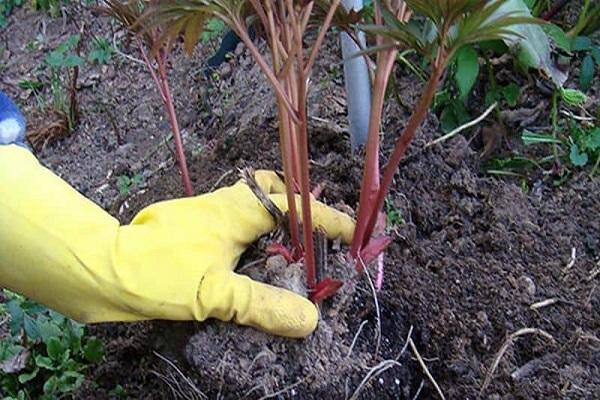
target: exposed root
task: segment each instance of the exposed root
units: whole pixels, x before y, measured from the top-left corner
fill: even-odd
[[[203,392],[199,390],[189,377],[186,376],[172,361],[155,351],[154,350],[153,354],[166,363],[169,367],[167,374],[162,374],[156,371],[150,371],[156,376],[164,382],[170,389],[175,399],[194,400],[203,400],[208,398]]]
[[[541,335],[552,342],[554,342],[554,338],[550,334],[543,330],[536,328],[523,328],[509,335],[494,358],[493,362],[485,378],[480,390],[480,395],[482,395],[490,383],[492,379],[494,373],[499,364],[501,359],[514,340],[520,336],[531,334]]]
[[[395,360],[385,360],[380,363],[374,367],[370,369],[366,376],[363,379],[353,394],[350,398],[350,400],[356,400],[363,388],[367,385],[369,381],[385,371],[395,366],[401,366],[402,364]]]
[[[423,370],[423,371],[430,381],[438,393],[441,399],[445,400],[445,397],[440,387],[435,380],[428,369],[423,359],[419,353],[411,337],[410,339],[409,337],[408,342],[416,358]]]

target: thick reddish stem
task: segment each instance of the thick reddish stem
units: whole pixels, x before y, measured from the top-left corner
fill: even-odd
[[[286,197],[288,202],[289,224],[290,234],[295,257],[302,254],[302,246],[300,240],[298,218],[295,195],[295,185],[293,173],[293,153],[291,147],[291,141],[292,139],[290,129],[289,119],[287,115],[287,111],[282,102],[278,99],[279,128],[280,138],[280,144],[282,156],[282,162],[284,171],[286,191]]]
[[[193,191],[188,171],[186,158],[184,153],[182,140],[173,100],[170,90],[164,64],[160,57],[157,57],[157,61],[164,101],[173,133],[174,141],[175,141],[176,153],[185,192],[187,196],[193,196]]]
[[[379,136],[385,96],[385,92],[394,63],[397,54],[397,50],[389,50],[378,59],[378,63],[372,97],[371,112],[369,122],[369,130],[366,151],[365,168],[362,181],[357,222],[351,248],[351,254],[356,257],[365,240],[364,239],[367,234],[367,227],[368,219],[372,212],[379,187]]]
[[[386,196],[391,186],[396,171],[399,165],[401,159],[415,136],[418,129],[427,115],[430,106],[443,72],[443,68],[439,67],[434,67],[432,74],[414,112],[410,118],[407,125],[403,131],[395,146],[394,151],[386,167],[376,199],[371,209],[371,212],[361,246],[366,246],[370,239],[377,220],[377,214],[383,207]],[[442,62],[437,65],[444,65]]]

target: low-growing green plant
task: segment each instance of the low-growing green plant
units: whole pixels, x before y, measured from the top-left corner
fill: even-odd
[[[143,178],[141,174],[136,174],[131,177],[126,175],[122,175],[117,177],[116,185],[118,190],[121,195],[129,195],[132,189],[141,185],[143,181]]]
[[[8,319],[9,329],[7,334],[0,342],[0,391],[6,399],[34,399],[49,400],[59,398],[78,389],[85,379],[85,372],[89,365],[101,361],[103,357],[103,345],[99,339],[87,335],[84,326],[69,319],[40,305],[8,291],[4,291],[4,297],[9,299],[1,313]]]
[[[68,0],[32,0],[32,6],[34,10],[42,11],[46,11],[50,16],[55,17],[59,15],[61,5],[68,2]]]
[[[8,17],[12,12],[14,8],[22,6],[24,1],[22,0],[0,0],[0,28],[4,28],[8,23]]]
[[[112,57],[115,52],[115,50],[108,40],[105,38],[101,38],[93,37],[91,48],[88,54],[88,60],[91,62],[95,62],[99,64],[108,64]]]
[[[64,113],[67,117],[68,125],[68,131],[72,131],[76,123],[77,117],[76,83],[80,67],[84,64],[84,60],[79,54],[80,35],[70,35],[65,41],[47,55],[44,61],[45,65],[49,71],[51,94],[52,98],[51,107],[56,111]]]

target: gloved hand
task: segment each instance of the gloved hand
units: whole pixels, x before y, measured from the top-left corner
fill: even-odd
[[[0,147],[0,285],[29,297],[81,322],[126,321],[149,319],[196,320],[215,318],[255,327],[274,334],[292,337],[308,336],[316,327],[318,316],[315,306],[305,298],[285,290],[269,286],[234,273],[233,269],[245,248],[259,237],[275,228],[275,221],[244,182],[201,196],[156,203],[141,211],[129,225],[124,226],[37,162],[34,156],[26,150],[13,145]],[[344,242],[350,242],[354,227],[353,221],[346,215],[315,201],[313,205],[313,224],[325,231],[330,238],[341,237]],[[283,212],[287,207],[283,183],[273,172],[256,172],[257,182]]]
[[[25,137],[26,125],[24,117],[18,108],[4,92],[0,91],[0,145],[4,145],[14,143],[26,148],[24,141]]]

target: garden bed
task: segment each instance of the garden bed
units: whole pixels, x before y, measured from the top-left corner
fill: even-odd
[[[190,398],[329,398],[414,398],[437,398],[434,380],[447,398],[594,398],[600,391],[600,294],[598,269],[600,260],[600,178],[588,178],[589,171],[577,171],[559,187],[543,176],[528,176],[526,189],[518,179],[499,179],[483,173],[481,153],[486,143],[474,130],[422,151],[424,145],[441,134],[434,115],[427,120],[400,169],[389,197],[389,207],[401,217],[392,225],[394,241],[385,254],[385,282],[375,300],[366,276],[354,277],[339,294],[324,303],[318,331],[304,341],[275,338],[251,329],[213,321],[202,323],[145,322],[132,324],[103,324],[90,328],[106,343],[106,360],[91,371],[77,398],[111,398],[120,384],[130,398],[164,398],[179,390]],[[125,223],[143,207],[156,201],[183,196],[160,100],[143,65],[116,54],[109,65],[82,67],[79,92],[81,121],[73,134],[37,153],[43,163]],[[242,48],[218,72],[218,79],[206,80],[200,63],[211,51],[207,44],[192,60],[179,55],[174,61],[171,82],[182,126],[194,190],[199,194],[237,181],[239,167],[280,169],[275,103],[265,80]],[[350,156],[337,40],[331,39],[318,63],[309,88],[312,182],[323,183],[322,201],[348,211],[356,208],[362,170],[361,156]],[[2,64],[0,88],[19,97],[27,116],[36,110],[35,98],[16,86],[21,79],[33,79],[44,55],[71,34],[78,32],[82,19],[96,36],[120,39],[107,19],[91,17],[91,11],[69,6],[63,18],[52,18],[20,8],[0,35],[6,49],[0,56]],[[383,159],[387,160],[395,137],[409,117],[408,111],[390,101],[385,111]],[[399,85],[404,104],[414,104],[422,86],[402,70],[398,70]],[[551,103],[525,78],[516,77],[526,89],[521,108]],[[266,257],[257,244],[243,255],[239,268]],[[354,271],[337,250],[330,253],[330,268]],[[508,133],[497,154],[518,148],[517,132]],[[247,274],[263,276],[266,260],[246,270]],[[142,178],[124,189],[117,181],[123,176]],[[531,124],[548,122],[548,105]],[[283,267],[271,258],[266,271]],[[266,272],[266,278],[278,282],[279,273]],[[598,100],[598,77],[590,94]]]

